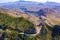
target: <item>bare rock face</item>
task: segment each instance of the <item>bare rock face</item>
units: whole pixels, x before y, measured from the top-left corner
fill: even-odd
[[[48,24],[55,25],[59,25],[60,23],[60,12],[57,8],[57,10],[45,8],[46,9],[41,9],[43,10],[45,15],[46,15],[46,17],[42,16],[43,20],[45,17],[46,20],[44,21]]]
[[[43,22],[43,23],[47,23],[47,24],[52,26],[56,25],[60,25],[60,10],[56,9],[55,11],[55,9],[43,8],[44,9],[40,9],[37,13],[39,20],[40,18],[40,23]]]

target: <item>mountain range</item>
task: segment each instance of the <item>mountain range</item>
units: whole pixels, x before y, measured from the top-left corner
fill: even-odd
[[[45,32],[44,25],[49,35],[50,32],[49,29],[52,28],[56,27],[54,26],[59,27],[60,27],[60,9],[60,3],[51,2],[41,3],[28,1],[17,1],[15,2],[5,3],[1,3],[0,6],[0,12],[5,13],[11,15],[15,17],[23,17],[34,23],[36,31],[36,33],[31,35],[34,36],[35,36],[39,34],[40,33],[44,34],[42,33]],[[50,27],[48,30],[48,28],[47,29],[45,25],[46,23],[49,28]],[[55,25],[59,25],[59,26],[57,26]],[[60,29],[58,28],[56,29],[59,29],[60,31]],[[59,30],[59,35],[60,33],[60,32]],[[28,35],[27,33],[26,35]],[[54,31],[55,31],[55,30],[54,29]]]
[[[0,7],[5,8],[6,9],[17,11],[19,12],[21,11],[27,14],[29,14],[29,15],[31,14],[34,15],[39,18],[41,16],[47,19],[47,20],[49,20],[49,22],[51,22],[52,24],[55,24],[55,20],[56,22],[59,22],[59,19],[60,19],[60,4],[59,3],[55,3],[55,2],[46,2],[46,3],[31,2],[31,1],[17,1],[17,2],[11,2],[11,3],[2,3],[2,4],[0,4]],[[54,21],[53,20],[54,20]],[[52,21],[53,21],[53,22]],[[59,24],[59,23],[58,24]]]

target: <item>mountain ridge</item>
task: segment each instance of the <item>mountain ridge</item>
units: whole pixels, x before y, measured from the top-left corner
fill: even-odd
[[[51,4],[50,5],[42,4],[41,3],[34,3],[32,2],[31,4],[30,3],[29,4],[25,2],[21,2],[21,3],[20,2],[18,3],[18,2],[12,3],[8,5],[0,6],[0,12],[5,13],[5,14],[9,14],[10,16],[16,17],[16,18],[22,17],[27,19],[30,21],[34,24],[34,28],[35,28],[35,30],[33,30],[31,29],[27,31],[27,33],[26,32],[23,32],[23,33],[19,33],[19,38],[21,35],[20,34],[23,34],[22,40],[24,39],[25,40],[25,35],[27,36],[27,40],[28,40],[28,37],[31,36],[32,38],[31,38],[32,40],[40,40],[41,39],[41,40],[45,40],[46,39],[46,40],[49,40],[53,38],[54,39],[54,37],[56,37],[56,35],[59,35],[60,34],[60,7],[59,7],[60,5],[57,5],[57,4],[56,5],[55,4],[54,5],[53,4],[52,5]],[[23,29],[23,28],[28,27],[30,25],[26,26],[26,24],[24,24],[25,22],[23,23],[22,22],[20,24],[18,24],[20,22],[16,23],[17,24],[20,25],[20,26],[18,26],[19,27],[21,26],[20,24],[22,23],[22,24],[24,24],[22,27],[23,27],[22,29],[24,30],[26,30],[27,28],[26,29]],[[16,19],[15,20],[20,21],[20,19],[19,20]],[[35,33],[32,33],[31,31],[35,32]],[[12,25],[13,26],[15,27],[14,25]],[[27,23],[28,21],[26,21]],[[11,29],[10,27],[9,29]],[[56,34],[53,34],[56,33]],[[24,3],[22,4],[22,3]],[[9,24],[9,25],[11,25]],[[17,26],[16,27],[17,28]],[[9,31],[11,31],[9,30]],[[35,38],[35,37],[37,37]],[[36,38],[38,38],[36,39]],[[3,16],[2,16],[3,17]],[[7,18],[6,18],[7,19]],[[14,21],[14,20],[13,21]],[[24,21],[24,20],[23,20]],[[32,39],[33,38],[33,39]],[[30,39],[29,40],[30,40]]]

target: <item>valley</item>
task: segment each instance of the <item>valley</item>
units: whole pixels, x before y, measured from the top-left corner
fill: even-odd
[[[51,2],[41,3],[33,2],[27,1],[29,2],[25,1],[21,1],[23,2],[18,1],[17,2],[7,3],[0,4],[0,39],[3,40],[59,40],[60,38],[60,4],[58,3]]]

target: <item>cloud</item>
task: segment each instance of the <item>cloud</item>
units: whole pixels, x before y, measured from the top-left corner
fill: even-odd
[[[0,0],[0,3],[11,2],[17,1],[19,0]]]
[[[41,2],[48,2],[46,1],[55,2],[60,3],[60,0],[24,0],[26,1],[30,1]]]
[[[20,0],[21,1],[30,1],[41,2],[48,2],[46,1],[55,2],[60,3],[60,0]],[[0,3],[10,2],[19,1],[19,0],[0,0]]]
[[[24,0],[26,1],[30,1],[41,2],[46,2],[48,0]]]

